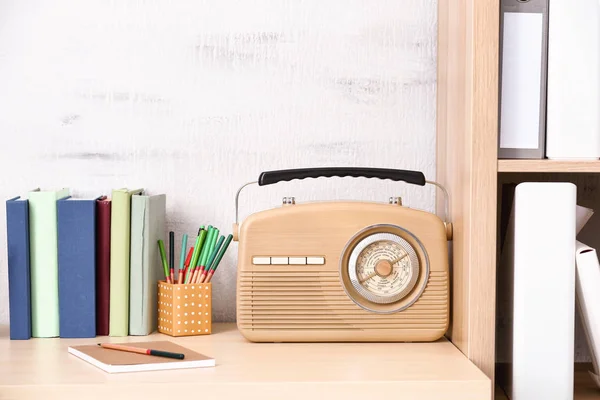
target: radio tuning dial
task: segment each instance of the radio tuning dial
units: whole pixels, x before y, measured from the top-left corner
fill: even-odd
[[[352,238],[344,250],[346,256],[342,256],[341,269],[342,280],[347,294],[358,305],[371,311],[388,313],[398,311],[407,307],[412,301],[416,301],[415,293],[422,289],[416,287],[420,277],[427,276],[429,269],[428,260],[422,260],[418,254],[424,250],[421,243],[414,238],[408,239],[412,234],[392,225],[388,231],[382,231],[388,226],[375,226],[367,228]]]

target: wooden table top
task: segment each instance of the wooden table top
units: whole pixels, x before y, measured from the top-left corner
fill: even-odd
[[[128,398],[161,399],[179,397],[194,393],[194,397],[233,399],[237,396],[247,399],[283,398],[288,399],[327,398],[361,399],[381,395],[423,400],[444,398],[477,399],[491,398],[491,381],[452,344],[445,339],[432,343],[251,343],[241,335],[234,324],[213,324],[213,334],[205,336],[175,338],[157,333],[144,337],[100,337],[92,339],[32,339],[25,341],[12,341],[8,339],[8,327],[2,327],[0,331],[0,399],[77,398]],[[68,353],[67,346],[103,342],[138,342],[152,340],[169,340],[216,359],[216,367],[181,370],[109,374]]]

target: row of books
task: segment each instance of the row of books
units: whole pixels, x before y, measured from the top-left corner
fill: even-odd
[[[499,144],[498,154],[500,159],[551,159],[563,160],[600,159],[600,56],[600,2],[596,0],[538,0],[534,1],[512,0],[502,0],[501,5],[501,54]]]
[[[74,198],[69,189],[55,190],[37,190],[30,191],[26,198],[17,197],[6,201],[7,240],[9,291],[10,339],[21,340],[37,337],[83,338],[108,335],[113,336],[148,335],[157,329],[157,283],[163,276],[157,241],[166,239],[166,194],[146,195],[143,190],[116,189],[112,191],[111,198],[101,196],[92,199]]]
[[[498,381],[512,399],[550,398],[573,399],[574,394],[575,332],[577,313],[580,318],[593,363],[590,374],[600,388],[600,357],[600,264],[596,250],[598,220],[594,219],[594,210],[579,205],[576,185],[570,182],[525,182],[517,184],[506,184],[503,189],[503,210],[501,224],[502,237],[497,290],[497,333]]]

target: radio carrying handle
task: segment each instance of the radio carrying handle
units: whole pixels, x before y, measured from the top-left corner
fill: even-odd
[[[298,179],[328,177],[361,177],[368,178],[389,179],[395,181],[403,181],[412,184],[423,186],[427,183],[423,172],[413,171],[392,169],[352,167],[331,167],[329,168],[315,168],[268,171],[261,173],[258,182],[258,186],[264,186],[284,181],[288,181]]]
[[[290,181],[296,179],[316,178],[325,177],[357,177],[387,179],[395,181],[403,181],[407,183],[422,186],[429,184],[433,185],[440,189],[444,195],[445,207],[444,223],[451,229],[449,218],[450,201],[448,193],[444,186],[436,182],[427,180],[422,172],[416,171],[393,169],[372,168],[358,167],[326,167],[324,168],[315,168],[295,169],[268,171],[262,172],[259,177],[258,181],[249,182],[240,187],[236,195],[235,204],[236,209],[235,226],[238,226],[239,196],[242,190],[247,186],[254,184],[261,186],[271,185],[283,181]]]

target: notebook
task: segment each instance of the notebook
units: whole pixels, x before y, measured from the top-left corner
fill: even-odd
[[[127,343],[121,343],[131,347],[147,348],[172,352],[183,353],[186,357],[182,360],[166,358],[103,348],[97,345],[90,345],[72,346],[68,347],[68,352],[73,355],[109,373],[118,373],[148,371],[183,369],[207,367],[215,367],[215,359],[199,353],[169,341],[151,341],[149,342]]]

